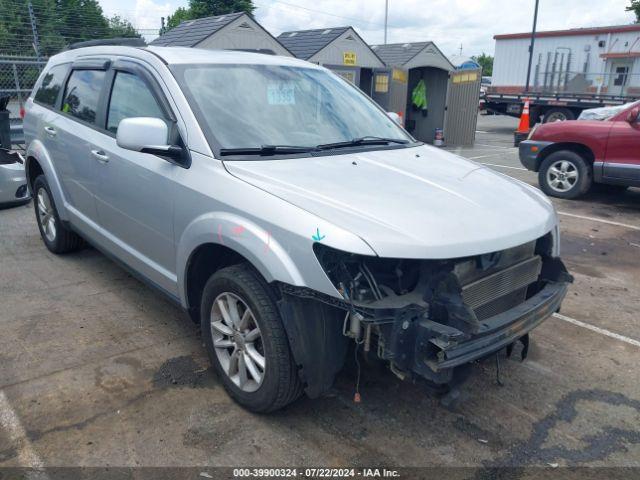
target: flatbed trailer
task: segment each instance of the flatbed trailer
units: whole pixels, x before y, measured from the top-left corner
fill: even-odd
[[[530,99],[531,125],[540,122],[545,123],[555,121],[573,120],[578,118],[583,110],[600,107],[621,105],[627,103],[640,100],[640,95],[627,95],[621,96],[584,93],[539,93],[535,92],[510,94],[510,93],[496,93],[489,91],[483,97],[485,110],[491,113],[506,115],[517,117],[521,115],[525,99]]]

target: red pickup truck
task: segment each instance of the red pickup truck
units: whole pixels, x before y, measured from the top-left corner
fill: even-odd
[[[521,142],[519,149],[520,161],[528,169],[538,173],[540,187],[547,195],[571,199],[584,194],[590,189],[593,183],[601,183],[616,186],[622,189],[632,186],[640,187],[640,102],[636,102],[626,109],[603,121],[589,120],[567,121],[542,124],[534,127],[526,141]]]

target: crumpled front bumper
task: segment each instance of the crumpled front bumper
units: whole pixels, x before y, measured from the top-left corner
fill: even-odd
[[[470,334],[445,324],[434,322],[425,315],[412,321],[397,320],[385,333],[383,341],[388,358],[398,370],[415,374],[431,382],[438,384],[450,383],[455,368],[481,358],[488,356],[513,344],[526,335],[559,309],[572,279],[558,258],[554,263],[554,279],[550,280],[536,293],[522,303],[504,312],[481,321],[477,332]]]
[[[568,283],[558,283],[548,285],[540,292],[511,310],[495,316],[482,323],[482,332],[471,339],[460,343],[453,337],[445,334],[435,337],[437,343],[443,347],[437,354],[434,360],[425,359],[425,363],[432,371],[437,372],[464,364],[491,354],[513,343],[531,331],[559,309],[568,289]]]

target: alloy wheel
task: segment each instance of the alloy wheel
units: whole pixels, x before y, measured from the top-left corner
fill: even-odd
[[[561,160],[552,164],[549,168],[546,174],[547,183],[551,189],[560,193],[566,193],[574,187],[578,181],[579,177],[579,172],[576,166],[572,162],[565,160]]]
[[[266,369],[266,361],[261,332],[253,313],[246,303],[236,294],[229,292],[223,292],[214,300],[210,315],[213,344],[218,361],[226,374],[243,392],[254,392],[259,388],[263,381]]]
[[[46,189],[40,188],[37,193],[37,204],[38,218],[46,239],[50,242],[54,242],[57,234],[55,217],[54,212],[50,198]]]

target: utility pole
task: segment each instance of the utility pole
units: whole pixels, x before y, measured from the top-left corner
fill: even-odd
[[[384,30],[384,43],[386,46],[387,42],[387,38],[388,18],[388,6],[389,0],[385,0],[385,11]]]
[[[525,90],[525,94],[529,92],[531,70],[535,43],[535,39],[537,24],[539,0],[535,0],[535,7],[533,25],[530,45],[529,50],[529,56],[527,74]]]
[[[33,7],[30,0],[28,3],[28,11],[32,30],[33,40],[33,47],[35,51],[38,61],[41,60],[39,39],[37,30],[36,19],[34,14]]]

